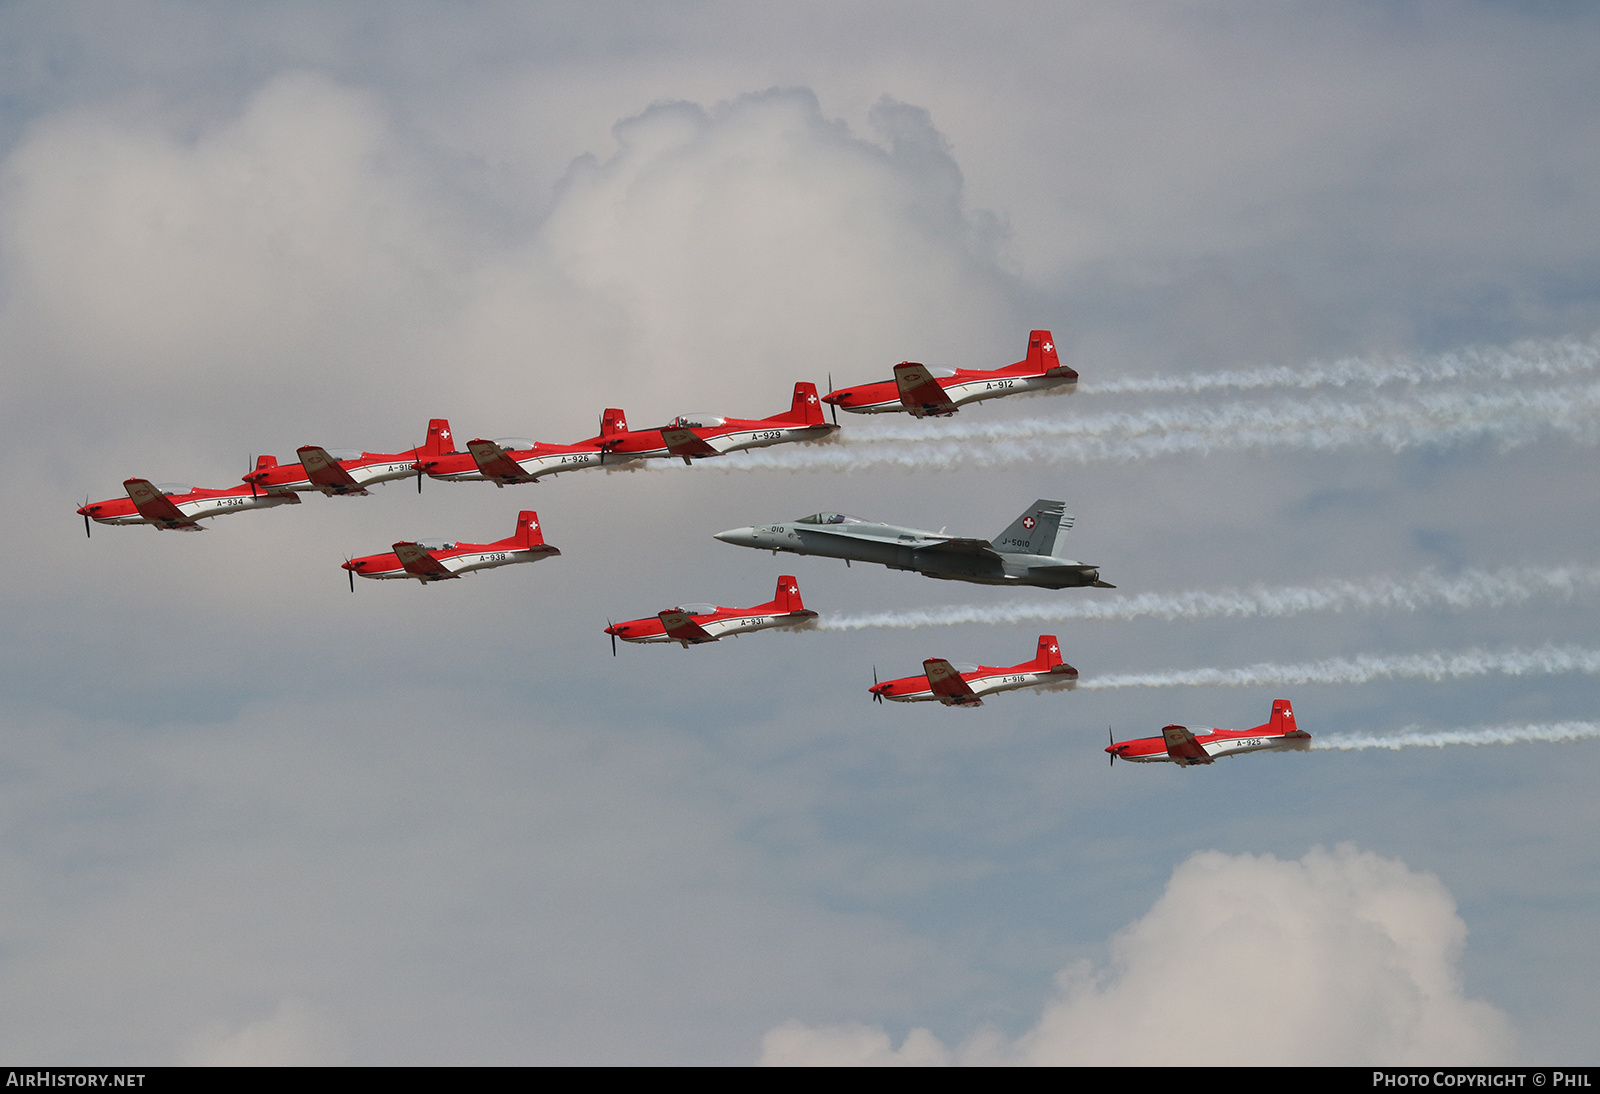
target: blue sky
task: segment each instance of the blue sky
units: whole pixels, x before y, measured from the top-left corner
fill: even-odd
[[[1595,741],[1254,756],[1195,771],[1104,764],[1104,734],[1259,724],[1282,694],[1315,736],[1591,721],[1598,696],[1586,671],[999,696],[976,712],[870,704],[865,687],[932,657],[1010,665],[1051,632],[1087,682],[1102,675],[1593,644],[1594,585],[1538,585],[1556,567],[1595,567],[1594,369],[1537,370],[1593,354],[1600,313],[1593,18],[1586,9],[1469,5],[807,5],[781,17],[725,5],[481,5],[9,5],[0,10],[0,304],[6,493],[19,560],[0,580],[4,601],[0,958],[12,986],[0,1022],[11,1057],[54,1062],[1043,1062],[1160,1059],[1137,1030],[1193,1016],[1296,1017],[1293,1035],[1186,1057],[1344,1063],[1595,1058]],[[728,463],[566,476],[531,487],[409,483],[213,522],[203,536],[100,527],[86,540],[70,510],[135,476],[227,486],[255,455],[311,444],[399,451],[443,415],[461,436],[588,437],[603,406],[623,406],[636,428],[688,411],[759,417],[786,408],[794,380],[869,382],[903,359],[990,368],[1020,359],[1029,328],[1051,329],[1082,390],[968,408],[939,428],[1004,426],[1037,442],[872,440],[890,424],[852,418],[828,468]],[[758,635],[694,649],[608,648],[604,623],[688,601],[755,604],[788,572],[824,618],[945,606],[1065,605],[1132,595],[1475,580],[1518,570],[1528,595],[1254,617],[1079,619]],[[814,559],[777,559],[714,542],[715,531],[827,509],[991,537],[1038,497],[1063,499],[1078,521],[1069,540],[1118,590],[991,590]],[[407,537],[499,538],[531,507],[562,557],[433,587],[345,586],[339,562]],[[1133,382],[1281,366],[1291,378],[1343,360],[1371,370],[1460,366],[1450,378],[1134,393]]]

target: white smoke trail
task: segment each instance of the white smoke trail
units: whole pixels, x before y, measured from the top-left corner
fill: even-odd
[[[1425,359],[1398,357],[1372,359],[1346,358],[1331,362],[1314,362],[1304,367],[1270,367],[1228,370],[1201,374],[1079,381],[1078,392],[1088,394],[1164,394],[1273,388],[1344,387],[1354,385],[1373,387],[1396,382],[1412,384],[1478,379],[1504,381],[1530,377],[1556,378],[1600,367],[1600,345],[1573,341],[1549,342],[1534,341],[1506,347],[1476,347]]]
[[[1570,566],[1550,568],[1512,567],[1494,571],[1466,570],[1450,577],[1425,570],[1407,579],[1375,578],[1360,582],[1341,580],[1313,586],[1123,595],[1083,600],[987,605],[964,605],[827,617],[818,622],[822,630],[902,629],[963,624],[999,625],[1087,620],[1127,621],[1136,619],[1193,620],[1212,618],[1278,618],[1316,611],[1413,611],[1435,607],[1456,610],[1502,607],[1541,597],[1568,600],[1600,590],[1600,567]]]
[[[1409,747],[1443,747],[1453,745],[1502,745],[1532,742],[1566,742],[1600,737],[1600,725],[1588,722],[1564,722],[1541,725],[1512,725],[1436,731],[1426,730],[1419,726],[1409,726],[1394,734],[1342,734],[1313,737],[1311,747],[1315,750],[1354,750],[1381,749],[1397,750]]]
[[[1014,421],[917,423],[849,430],[837,444],[772,448],[734,453],[706,464],[729,471],[778,470],[840,471],[997,469],[1032,464],[1081,464],[1129,461],[1153,457],[1271,449],[1319,451],[1353,447],[1377,447],[1396,452],[1489,440],[1508,450],[1554,436],[1589,445],[1600,441],[1600,384],[1483,393],[1444,392],[1351,403],[1322,399],[1164,408],[1073,417],[1023,419]]]
[[[1201,669],[1151,673],[1108,675],[1077,682],[1078,690],[1192,686],[1288,686],[1304,684],[1360,684],[1376,679],[1418,679],[1439,680],[1494,674],[1513,676],[1571,673],[1600,674],[1600,650],[1547,646],[1538,649],[1493,651],[1473,649],[1458,653],[1433,652],[1413,655],[1336,658],[1300,664],[1259,664],[1233,669]]]

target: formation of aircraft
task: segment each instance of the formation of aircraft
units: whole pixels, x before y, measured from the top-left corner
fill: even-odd
[[[982,706],[982,696],[1018,689],[1071,690],[1077,685],[1078,671],[1062,661],[1056,636],[1040,635],[1036,655],[1032,660],[1008,667],[955,664],[938,657],[923,661],[924,675],[875,683],[869,690],[875,702],[887,700],[899,702],[938,701],[946,706]]]
[[[717,540],[741,546],[880,564],[890,568],[920,572],[928,577],[985,584],[1034,586],[1056,589],[1087,586],[1115,588],[1100,579],[1099,568],[1060,555],[1066,533],[1075,523],[1062,502],[1039,499],[992,542],[867,521],[841,513],[819,513],[791,522],[733,529],[716,534]]]
[[[660,611],[656,616],[609,625],[605,632],[611,635],[614,655],[616,639],[638,643],[679,642],[686,650],[690,645],[714,642],[724,637],[770,628],[800,629],[814,626],[818,613],[805,608],[794,576],[784,575],[778,578],[774,600],[749,608],[728,608],[706,604],[687,604]]]
[[[906,361],[894,367],[894,380],[854,386],[830,392],[823,401],[852,413],[908,412],[916,417],[953,415],[961,405],[1008,395],[1075,389],[1079,373],[1061,364],[1051,333],[1047,330],[1030,331],[1027,353],[1021,362],[996,370],[936,369]]]
[[[368,486],[417,474],[420,491],[419,461],[451,450],[452,440],[448,419],[432,419],[429,423],[425,442],[415,448],[399,453],[373,453],[360,450],[329,450],[315,445],[303,446],[297,450],[299,463],[280,465],[272,455],[258,458],[256,469],[242,478],[254,488],[269,491],[319,491],[328,496],[366,495]]]
[[[394,543],[391,552],[347,560],[342,567],[348,571],[352,593],[355,576],[378,579],[416,579],[425,585],[431,582],[456,578],[467,572],[519,563],[532,562],[562,553],[545,542],[535,510],[518,513],[516,530],[510,537],[487,544],[441,541],[428,542],[406,541]]]
[[[243,511],[300,503],[299,497],[288,491],[261,492],[248,485],[220,491],[179,483],[153,484],[143,478],[130,478],[123,483],[127,497],[85,504],[76,511],[84,517],[86,534],[90,534],[90,521],[110,525],[148,524],[162,530],[203,531],[197,520]]]
[[[1258,751],[1308,750],[1312,735],[1297,728],[1290,700],[1278,699],[1273,702],[1271,717],[1266,724],[1246,730],[1215,729],[1196,734],[1180,724],[1163,727],[1162,736],[1111,743],[1106,750],[1113,764],[1117,758],[1137,762],[1173,762],[1183,766],[1213,763],[1216,758]]]

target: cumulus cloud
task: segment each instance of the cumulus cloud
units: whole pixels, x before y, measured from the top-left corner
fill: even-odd
[[[770,1031],[763,1040],[763,1064],[1223,1064],[1328,1065],[1498,1062],[1506,1059],[1514,1039],[1508,1018],[1487,1003],[1465,997],[1458,964],[1467,933],[1449,893],[1434,876],[1413,872],[1402,863],[1344,845],[1331,852],[1316,848],[1299,861],[1208,851],[1195,854],[1176,869],[1164,893],[1148,913],[1112,938],[1110,967],[1097,970],[1084,961],[1060,973],[1058,991],[1034,1028],[1013,1042],[986,1030],[955,1050],[946,1049],[926,1030],[915,1030],[896,1051],[883,1030],[862,1026],[812,1028],[793,1021]]]

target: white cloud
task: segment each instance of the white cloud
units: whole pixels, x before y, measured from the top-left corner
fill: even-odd
[[[212,1067],[323,1066],[342,1062],[338,1039],[323,1021],[319,1021],[306,1004],[296,999],[285,999],[268,1018],[233,1029],[218,1022],[193,1038],[182,1062],[187,1065]]]
[[[1331,852],[1315,849],[1298,861],[1212,851],[1197,853],[1176,869],[1166,891],[1147,914],[1112,938],[1110,968],[1096,971],[1085,961],[1058,975],[1059,995],[1047,1004],[1037,1027],[1013,1042],[986,1031],[951,1053],[925,1030],[916,1030],[896,1052],[883,1031],[864,1026],[809,1028],[795,1021],[776,1028],[763,1039],[763,1064],[967,1063],[1074,1064],[1221,1064],[1330,1065],[1500,1062],[1513,1045],[1510,1022],[1492,1006],[1464,996],[1458,964],[1467,934],[1449,893],[1434,876],[1412,872],[1402,863],[1344,845]]]

